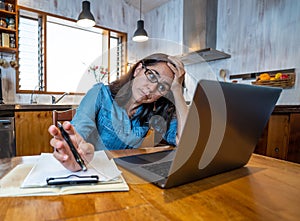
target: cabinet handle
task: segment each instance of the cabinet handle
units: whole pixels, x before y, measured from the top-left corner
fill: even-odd
[[[277,147],[273,150],[277,153],[279,152],[279,148]]]
[[[10,125],[11,123],[11,121],[9,120],[0,120],[0,123],[4,125]]]

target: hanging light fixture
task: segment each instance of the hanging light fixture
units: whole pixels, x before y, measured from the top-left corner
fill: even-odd
[[[148,40],[148,35],[145,29],[144,28],[144,22],[141,18],[141,16],[142,8],[141,10],[142,5],[141,7],[142,3],[141,0],[140,1],[140,20],[137,21],[137,29],[134,34],[133,39],[133,41],[139,42],[143,42]]]
[[[82,4],[82,10],[78,17],[77,24],[82,27],[93,27],[95,25],[95,21],[94,17],[91,12],[90,9],[90,2],[88,1],[83,1]]]

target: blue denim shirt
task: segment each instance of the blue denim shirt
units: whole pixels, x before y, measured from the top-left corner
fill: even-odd
[[[91,143],[95,146],[95,150],[101,150],[106,149],[111,150],[133,148],[138,148],[142,142],[149,129],[149,126],[141,126],[137,119],[130,119],[125,109],[119,106],[114,100],[108,87],[100,83],[94,85],[87,93],[82,100],[78,108],[74,117],[71,122],[77,131],[87,142]],[[171,145],[176,145],[177,119],[172,119],[169,128],[163,136],[166,141]],[[138,109],[137,113],[142,110]]]

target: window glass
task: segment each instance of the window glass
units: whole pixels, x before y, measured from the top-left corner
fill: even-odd
[[[38,19],[32,19],[24,17],[20,17],[19,24],[19,63],[21,64],[19,67],[19,74],[20,72],[19,80],[20,90],[33,90],[38,88],[38,64],[39,60],[38,51]]]
[[[117,79],[119,77],[118,74],[120,70],[119,67],[119,57],[120,55],[118,51],[118,39],[116,38],[111,38],[111,50],[112,52],[110,57],[111,65],[110,76],[110,80],[113,81]]]
[[[76,92],[81,79],[90,65],[102,52],[102,35],[100,32],[85,30],[51,22],[47,22],[47,27],[47,91],[55,91]]]
[[[28,10],[20,9],[19,20],[19,68],[16,88],[19,93],[28,93],[38,89],[42,93],[71,92],[86,92],[97,80],[95,76],[104,73],[105,77],[100,80],[107,84],[122,74],[122,70],[118,68],[124,60],[119,46],[126,37],[125,33],[114,32],[99,27],[87,28],[82,28],[77,25],[75,21],[56,17],[43,12],[35,12]],[[112,76],[109,74],[112,69]],[[113,33],[113,38],[110,34]]]

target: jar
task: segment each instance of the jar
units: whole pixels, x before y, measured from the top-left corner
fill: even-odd
[[[7,24],[4,18],[0,18],[0,27],[6,28],[7,26]]]
[[[5,4],[4,0],[0,0],[0,10],[5,10]]]
[[[15,29],[15,22],[14,18],[10,18],[8,21],[8,27],[7,28],[11,29]]]

